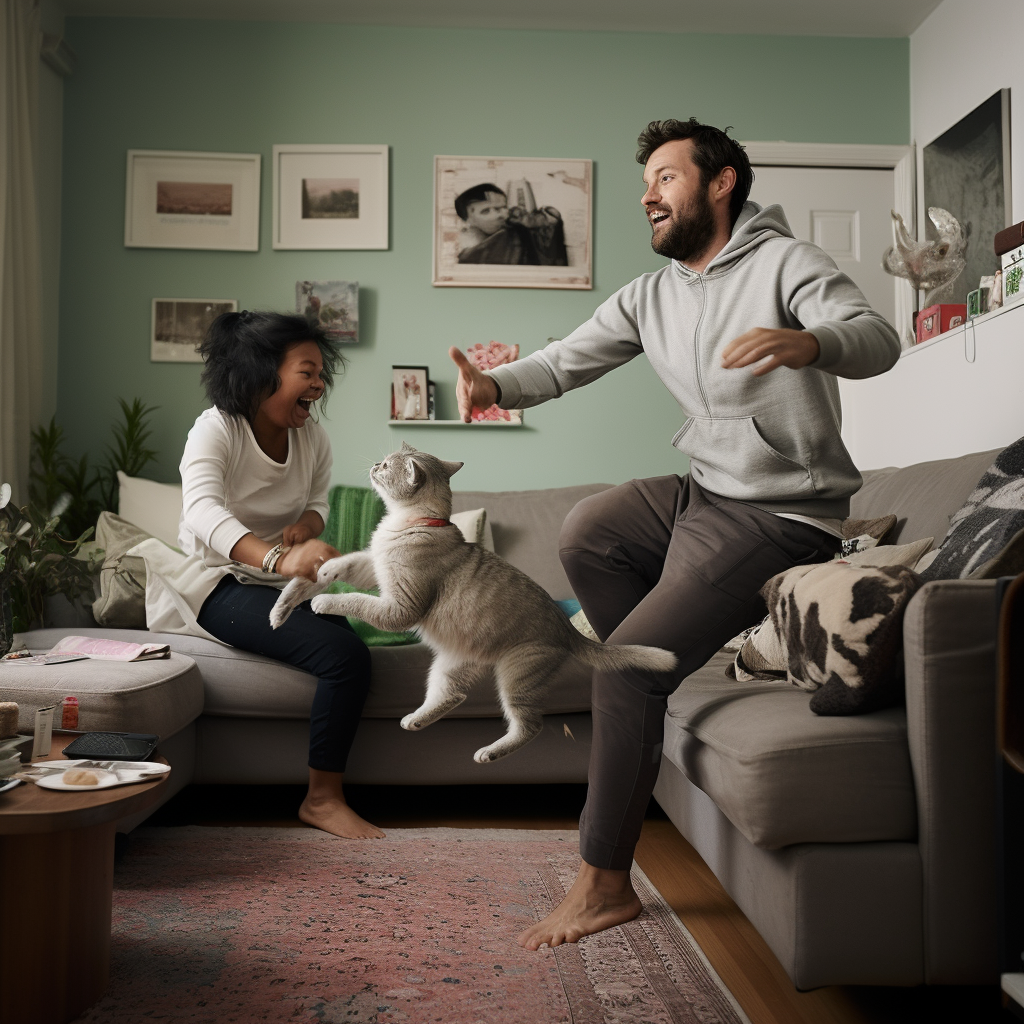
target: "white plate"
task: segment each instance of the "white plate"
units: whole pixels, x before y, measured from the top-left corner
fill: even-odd
[[[42,762],[35,762],[31,767],[61,769],[59,773],[32,780],[40,787],[55,790],[68,792],[97,790],[123,785],[152,781],[169,772],[170,766],[152,762],[116,762],[116,768],[109,770],[93,767],[98,764],[108,764],[112,762],[100,762],[85,759]],[[64,782],[64,771],[75,767],[84,768],[97,774],[99,781],[93,785],[71,785]]]
[[[8,778],[0,781],[0,794],[14,788],[20,784],[21,780],[13,778]]]

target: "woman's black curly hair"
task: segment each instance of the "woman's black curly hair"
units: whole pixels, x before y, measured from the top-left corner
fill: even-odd
[[[311,341],[318,345],[324,363],[320,376],[325,388],[321,409],[333,385],[336,372],[344,370],[344,360],[336,344],[321,326],[299,315],[265,311],[246,311],[221,314],[213,321],[199,350],[206,363],[201,378],[211,403],[224,413],[252,420],[261,402],[280,387],[278,369],[288,349],[295,344]]]

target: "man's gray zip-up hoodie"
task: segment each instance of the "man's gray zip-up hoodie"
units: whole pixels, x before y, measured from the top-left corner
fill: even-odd
[[[866,378],[889,370],[900,356],[897,332],[870,307],[859,289],[818,246],[794,238],[781,207],[745,203],[728,243],[700,274],[677,262],[634,280],[604,302],[589,321],[564,338],[518,362],[488,371],[500,387],[503,408],[529,408],[586,384],[644,352],[688,418],[671,442],[690,458],[690,474],[705,490],[769,510],[825,518],[848,516],[849,498],[863,482],[840,437],[841,413],[837,377]],[[722,349],[745,332],[757,327],[807,330],[817,338],[821,354],[811,366],[796,370],[780,367],[759,378],[749,368],[723,369]]]

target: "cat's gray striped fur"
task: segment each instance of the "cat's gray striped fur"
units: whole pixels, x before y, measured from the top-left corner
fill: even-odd
[[[365,550],[328,561],[321,567],[316,584],[298,577],[285,587],[270,616],[276,629],[297,605],[313,596],[312,607],[315,612],[355,616],[382,630],[396,631],[415,628],[434,653],[422,706],[401,720],[403,729],[421,730],[458,706],[479,677],[492,666],[508,729],[503,737],[474,753],[476,762],[487,763],[514,751],[532,739],[542,728],[542,695],[547,682],[569,656],[598,669],[638,669],[668,672],[677,665],[674,654],[654,647],[597,644],[581,635],[538,584],[495,554],[465,541],[458,527],[426,525],[423,520],[447,520],[451,513],[450,478],[463,464],[444,461],[404,445],[370,470],[371,481],[388,510]],[[379,587],[380,596],[322,593],[336,579],[361,588]]]

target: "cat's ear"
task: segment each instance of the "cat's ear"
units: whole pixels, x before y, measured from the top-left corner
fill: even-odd
[[[403,454],[415,453],[417,451],[405,441],[403,439],[402,445],[399,451]]]
[[[407,478],[409,486],[415,491],[423,485],[426,480],[426,472],[422,466],[414,459],[409,459],[407,463]]]
[[[450,462],[441,460],[441,464],[449,479],[464,466],[464,462]]]

